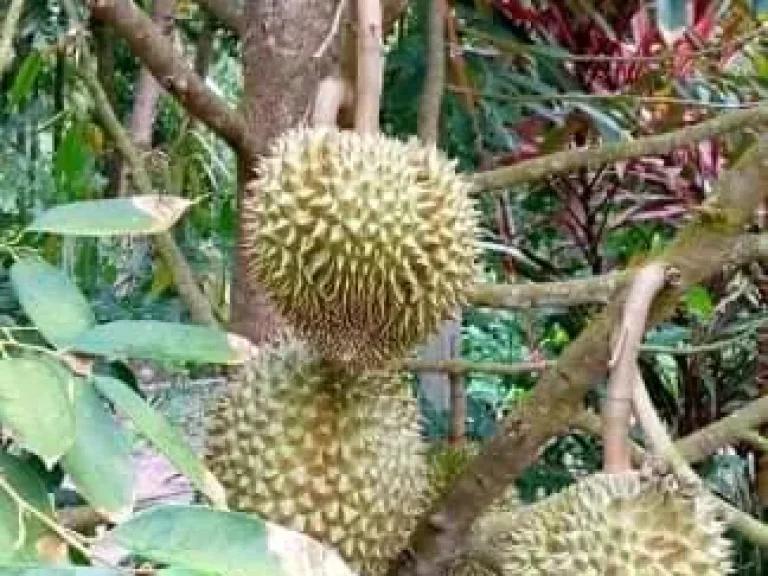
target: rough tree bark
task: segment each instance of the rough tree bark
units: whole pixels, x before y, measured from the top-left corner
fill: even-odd
[[[331,30],[336,4],[333,0],[284,0],[277,2],[266,0],[253,0],[245,3],[243,45],[244,85],[243,113],[247,128],[256,144],[255,154],[264,153],[272,140],[286,130],[299,124],[307,115],[319,80],[329,73],[333,57],[338,54],[339,43],[336,38],[322,57],[316,59],[313,55]],[[257,343],[269,339],[281,326],[283,322],[263,288],[248,281],[245,275],[246,256],[241,248],[243,228],[241,219],[238,228],[238,244],[236,249],[231,302],[231,329]],[[241,207],[245,192],[244,183],[252,177],[255,157],[240,156],[238,202]]]

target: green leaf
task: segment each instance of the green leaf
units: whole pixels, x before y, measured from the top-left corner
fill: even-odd
[[[155,234],[164,232],[174,225],[192,202],[188,199],[171,196],[147,195],[138,197],[80,201],[56,206],[47,211],[33,221],[28,229],[32,231],[47,232],[63,235],[90,236],[137,235]]]
[[[80,352],[119,359],[127,358],[200,363],[229,364],[240,364],[246,360],[248,352],[248,342],[241,337],[208,327],[150,320],[120,320],[109,323],[98,325],[79,335],[72,343],[72,349]]]
[[[52,172],[58,193],[58,198],[65,199],[86,198],[93,183],[93,167],[94,157],[86,142],[85,125],[82,121],[73,121],[68,127],[55,151]]]
[[[162,414],[155,410],[125,383],[112,377],[99,375],[94,377],[95,386],[115,407],[132,421],[138,432],[150,441],[158,451],[165,455],[174,466],[189,479],[196,488],[210,499],[216,506],[224,507],[226,502],[224,489],[189,446],[184,437]]]
[[[702,286],[694,286],[684,293],[683,297],[688,312],[699,317],[703,320],[708,320],[711,316],[714,310],[714,303],[711,295],[707,289]]]
[[[73,445],[75,436],[75,420],[72,398],[75,382],[71,373],[58,364],[44,358],[8,358],[0,360],[0,421],[14,432],[21,445],[36,454],[49,464],[55,461]]]
[[[187,568],[170,567],[162,569],[157,572],[157,576],[220,576],[218,573]]]
[[[21,509],[8,493],[0,488],[0,564],[7,562],[31,562],[40,560],[37,553],[36,543],[41,537],[51,534],[50,530],[37,518],[28,512]],[[54,513],[53,505],[44,484],[31,467],[18,458],[0,450],[0,474],[20,497],[38,511],[52,518]]]
[[[10,270],[11,282],[24,311],[47,341],[58,348],[65,348],[74,337],[95,325],[96,321],[94,313],[85,297],[63,271],[40,259],[23,258],[14,263]]]
[[[155,507],[141,512],[112,531],[111,536],[119,545],[149,559],[191,569],[219,572],[228,576],[277,576],[284,573],[279,562],[270,552],[268,546],[268,531],[264,522],[252,514],[220,511],[200,506],[172,505]]]
[[[134,475],[130,440],[121,429],[99,396],[92,382],[80,379],[76,388],[75,398],[76,430],[75,443],[61,459],[62,468],[70,475],[78,491],[98,511],[114,521],[120,521],[132,512],[134,500]]]
[[[43,62],[39,51],[32,51],[25,59],[21,65],[12,85],[9,91],[9,101],[11,108],[17,107],[30,94],[35,81],[42,68]]]

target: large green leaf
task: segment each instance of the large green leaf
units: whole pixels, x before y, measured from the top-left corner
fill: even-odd
[[[228,364],[238,364],[245,361],[248,349],[247,342],[240,337],[216,329],[200,326],[150,320],[121,320],[96,326],[78,336],[72,343],[72,348],[77,351],[114,358],[128,358],[201,363]]]
[[[125,414],[134,424],[138,432],[148,439],[158,451],[165,455],[174,466],[187,477],[198,490],[204,494],[217,506],[225,507],[225,492],[220,483],[203,464],[189,446],[180,432],[160,413],[150,406],[124,382],[108,376],[95,376],[94,381],[97,389],[114,404],[115,408]]]
[[[148,195],[136,197],[81,201],[61,205],[51,208],[33,221],[28,228],[32,231],[49,232],[64,235],[95,236],[134,235],[155,234],[166,231],[175,224],[187,208],[192,204],[191,200],[173,196]]]
[[[75,396],[76,431],[75,443],[61,459],[61,466],[71,477],[80,494],[101,513],[116,521],[123,519],[132,511],[134,500],[134,474],[130,440],[120,428],[98,394],[92,382],[85,380],[79,380]]]
[[[7,562],[34,562],[40,560],[36,548],[36,543],[41,537],[52,534],[44,523],[27,511],[21,509],[6,491],[0,490],[0,565]],[[53,518],[53,506],[42,480],[37,476],[32,468],[21,460],[0,450],[0,474],[23,500],[40,512]]]
[[[58,364],[45,358],[37,358],[25,357],[0,359],[0,421],[13,431],[18,440],[23,446],[49,463],[58,459],[72,446],[75,436],[75,419],[72,401],[75,382],[71,373]]]
[[[172,505],[155,507],[141,512],[112,531],[111,536],[118,544],[135,553],[155,561],[168,563],[180,567],[198,570],[219,572],[228,576],[278,576],[284,573],[277,558],[269,552],[267,527],[262,520],[251,514],[220,511],[200,506]]]
[[[50,343],[59,348],[65,348],[73,337],[94,326],[96,322],[94,313],[85,297],[63,271],[42,260],[25,258],[14,263],[10,270],[10,276],[13,287],[24,310],[41,333]]]

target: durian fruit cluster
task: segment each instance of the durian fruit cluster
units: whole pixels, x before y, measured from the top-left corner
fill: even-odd
[[[431,484],[425,445],[419,434],[417,403],[396,365],[465,302],[476,273],[477,214],[469,196],[470,184],[437,149],[380,135],[365,135],[329,128],[293,129],[277,139],[259,165],[250,200],[243,205],[244,241],[250,278],[266,288],[291,329],[280,341],[255,348],[251,360],[230,376],[229,389],[208,417],[206,461],[226,489],[232,507],[302,531],[331,546],[361,575],[379,576],[407,542],[418,519],[433,502],[435,490]]]

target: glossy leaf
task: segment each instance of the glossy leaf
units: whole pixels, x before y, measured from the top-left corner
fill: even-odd
[[[111,539],[134,553],[152,560],[190,569],[218,572],[230,576],[278,576],[284,573],[277,559],[268,550],[268,531],[264,522],[252,514],[220,511],[200,506],[173,505],[156,507],[142,511],[129,520],[117,526],[111,533]]]
[[[129,198],[121,198],[81,201],[60,205],[50,209],[34,220],[28,230],[66,235],[90,236],[141,235],[162,233],[174,225],[192,202],[188,199],[171,196],[148,195]]]
[[[55,461],[67,451],[73,444],[75,436],[75,420],[72,399],[75,383],[72,374],[57,363],[44,358],[9,358],[0,360],[0,421],[13,431],[14,435],[25,448],[39,456],[48,463]]]
[[[685,292],[684,299],[688,312],[698,316],[703,320],[708,320],[711,316],[714,310],[714,304],[711,293],[703,286],[695,286]]]
[[[245,361],[248,351],[248,342],[241,337],[208,327],[150,320],[121,320],[96,326],[78,336],[72,343],[72,349],[76,351],[113,358],[128,358],[201,363],[228,364],[239,364]]]
[[[117,569],[102,568],[98,567],[74,566],[46,566],[24,567],[5,567],[0,562],[0,573],[3,576],[125,576],[125,572]]]
[[[40,560],[36,548],[36,543],[40,538],[52,534],[45,524],[27,511],[23,511],[7,492],[0,488],[0,565],[9,562],[32,562]],[[42,513],[52,517],[54,513],[53,506],[43,482],[29,465],[13,455],[0,451],[0,474],[11,486],[14,491],[26,502]]]
[[[40,259],[24,258],[14,263],[10,270],[10,278],[20,304],[41,334],[53,345],[59,348],[65,348],[72,338],[96,324],[95,315],[84,295],[62,270]]]
[[[36,51],[32,51],[24,60],[19,69],[9,90],[9,103],[12,108],[20,105],[30,94],[35,81],[42,68],[43,64],[40,52]]]
[[[134,501],[134,476],[132,454],[130,441],[106,407],[104,402],[98,394],[92,382],[83,380],[77,382],[75,397],[76,431],[75,443],[61,459],[62,468],[72,479],[78,491],[95,509],[114,521],[120,521],[131,513]]]
[[[221,507],[225,506],[225,493],[223,487],[192,450],[181,433],[160,413],[154,409],[126,384],[120,380],[107,376],[94,376],[94,383],[97,389],[121,412],[131,420],[139,433],[150,441],[157,450],[167,457],[170,462],[191,481],[193,485],[217,506]]]

